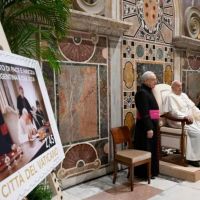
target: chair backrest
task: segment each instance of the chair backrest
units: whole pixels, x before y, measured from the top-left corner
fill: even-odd
[[[165,99],[167,95],[171,90],[171,86],[167,84],[157,84],[153,90],[153,93],[157,101],[159,108],[160,111],[160,115],[164,114],[163,110],[163,106],[165,102]]]
[[[126,126],[123,126],[119,127],[111,128],[111,130],[110,130],[113,140],[113,144],[114,152],[116,152],[117,146],[119,144],[123,144],[127,143],[128,146],[126,147],[131,148],[132,146],[131,133],[128,127]]]

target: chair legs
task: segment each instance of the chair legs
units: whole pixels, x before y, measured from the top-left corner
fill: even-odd
[[[115,184],[117,176],[117,172],[118,168],[117,162],[114,161],[114,167],[113,180],[113,184]]]
[[[128,169],[128,173],[127,178],[131,179],[130,180],[131,187],[131,191],[133,191],[134,187],[134,164],[132,164]],[[148,160],[150,161],[146,163],[147,165],[148,183],[149,184],[150,184],[151,176],[151,160]],[[115,184],[117,176],[118,165],[116,161],[114,161],[114,167],[113,180],[113,184]]]
[[[147,164],[147,168],[148,180],[148,184],[150,184],[151,176],[151,159]]]
[[[130,171],[130,179],[131,187],[131,191],[133,191],[134,181],[134,168],[131,164]]]

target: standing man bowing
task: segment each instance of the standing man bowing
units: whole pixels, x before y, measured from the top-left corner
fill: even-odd
[[[152,92],[152,90],[155,86],[157,84],[157,80],[156,76],[153,72],[149,71],[146,71],[141,77],[142,83],[141,87],[137,92],[135,98],[135,102],[137,110],[137,115],[135,131],[134,138],[134,147],[135,149],[144,150],[151,152],[152,157],[151,170],[152,178],[158,175],[159,171],[159,167],[158,146],[158,131],[159,109],[157,102]],[[136,168],[136,173],[139,177],[146,178],[147,176],[145,166],[140,166]]]

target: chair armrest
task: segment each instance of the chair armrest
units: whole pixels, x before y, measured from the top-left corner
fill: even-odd
[[[183,119],[177,118],[173,116],[169,113],[165,113],[163,114],[159,117],[164,117],[170,120],[180,122],[186,124],[184,123],[189,124],[193,124],[187,119],[189,118],[181,118]]]

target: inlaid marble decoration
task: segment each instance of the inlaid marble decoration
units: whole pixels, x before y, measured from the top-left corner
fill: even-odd
[[[166,46],[155,43],[147,43],[146,40],[143,44],[141,41],[136,41],[132,39],[124,37],[122,44],[122,58],[124,59],[124,63],[129,62],[133,62],[134,59],[140,60],[155,61],[163,62],[167,63],[172,64],[174,60],[174,54],[173,47],[168,45],[166,45]]]
[[[97,154],[101,162],[101,165],[105,165],[108,164],[109,153],[113,154],[112,153],[111,151],[110,153],[109,147],[109,143],[108,138],[107,138],[93,142],[92,143],[95,148],[97,152]]]
[[[99,168],[104,165],[107,165],[109,161],[109,147],[108,122],[109,118],[108,111],[108,85],[107,81],[108,77],[107,65],[84,64],[66,64],[62,64],[61,72],[58,76],[58,119],[59,131],[62,143],[65,147],[65,158],[61,164],[60,168],[58,170],[57,174],[62,180],[67,179],[73,176],[78,176],[90,172]]]
[[[89,60],[90,60],[93,55],[96,48],[96,46],[91,40],[87,40],[81,37],[82,36],[77,37],[69,37],[62,40],[59,45],[62,54],[65,59],[70,61],[85,62]]]
[[[200,94],[200,89],[199,85],[200,81],[200,73],[197,71],[183,71],[183,75],[182,79],[183,85],[183,90],[191,99],[196,105],[198,105],[200,98],[199,100]]]
[[[174,16],[173,0],[162,1],[154,0],[137,0],[133,1],[127,0],[123,0],[123,14],[122,12],[123,20],[125,21],[133,23],[133,26],[124,34],[127,36],[133,37],[144,40],[155,41],[170,44],[172,41],[172,37],[174,25]]]
[[[200,53],[196,52],[189,51],[186,53],[187,52],[183,52],[181,57],[182,69],[185,70],[195,70],[199,71],[200,69]]]
[[[125,114],[124,119],[124,125],[128,126],[130,130],[134,130],[133,129],[135,125],[135,120],[133,111],[125,111],[124,116]]]
[[[71,31],[68,37],[59,42],[59,46],[61,54],[64,57],[60,60],[64,60],[76,62],[97,63],[107,63],[108,55],[107,41],[107,37],[101,36],[99,36],[96,34],[87,33],[83,32],[79,32]]]
[[[124,87],[128,89],[131,89],[133,86],[135,78],[135,73],[134,68],[132,62],[128,61],[127,63],[126,61],[123,71],[123,77]]]
[[[139,44],[138,46],[137,44],[136,50],[136,54],[138,58],[142,58],[144,55],[144,49],[143,45]]]
[[[165,68],[164,73],[164,83],[171,85],[173,79],[173,75],[172,66],[171,65],[167,65]]]
[[[53,71],[48,64],[49,63],[43,62],[42,66],[42,70],[44,78],[44,79],[47,89],[51,104],[52,108],[54,112],[55,113],[56,113],[55,102],[55,96],[56,90],[55,92],[56,87],[55,89],[55,84],[56,80],[54,78],[54,73]]]
[[[100,111],[99,109],[100,115],[99,125],[100,127],[100,137],[103,138],[108,137],[108,109],[108,97],[107,78],[107,66],[103,65],[100,65],[99,68],[99,92],[100,96],[99,97],[100,101],[99,103]]]
[[[185,19],[184,22],[184,30],[183,28],[184,33],[183,34],[189,37],[196,39],[200,39],[200,23],[199,25],[200,17],[200,4],[199,0],[195,0],[191,1],[187,0],[182,0],[181,2],[182,14],[182,18]]]
[[[188,95],[196,104],[196,105],[200,103],[199,101],[200,99],[200,89],[199,85],[200,79],[200,58],[200,54],[197,52],[188,51],[187,53],[185,52],[182,53],[181,60],[182,71],[182,75],[183,91],[188,94]]]
[[[189,65],[191,69],[194,70],[199,70],[200,68],[200,55],[190,55],[187,57],[188,61],[188,67]]]
[[[148,71],[152,71],[156,74],[158,81],[158,83],[163,83],[163,66],[162,64],[150,63],[139,63],[139,61],[136,65],[137,69],[137,86],[139,87],[141,84],[141,76],[144,72]]]
[[[124,92],[124,109],[130,109],[135,107],[135,93],[133,92]]]
[[[89,61],[89,63],[102,63],[106,64],[108,59],[108,53],[107,42],[107,38],[102,36],[98,36],[100,37],[94,35],[93,37],[94,37],[93,41],[94,39],[95,41],[95,37],[98,37],[98,42],[97,42],[95,51],[92,58]]]
[[[104,0],[74,0],[72,1],[73,5],[73,9],[80,10],[78,11],[86,12],[90,14],[94,14],[97,15],[99,14],[103,15],[104,13],[105,8],[105,4]]]
[[[127,58],[132,59],[134,58],[135,48],[134,49],[135,44],[134,41],[132,41],[124,39],[123,42],[122,50],[123,52],[123,58]]]
[[[108,104],[107,71],[107,65],[96,65],[74,64],[62,64],[61,72],[58,77],[58,120],[59,130],[61,138],[63,145],[67,145],[71,143],[77,143],[75,142],[94,140],[92,139],[107,138],[108,136]]]
[[[61,72],[58,79],[59,108],[59,129],[62,143],[64,144],[98,137],[99,133],[98,123],[99,117],[98,112],[98,85],[97,72],[98,68],[94,65],[88,66],[87,64],[86,66],[73,64],[73,65],[68,64],[62,65]]]
[[[97,169],[101,166],[101,162],[99,158],[98,159],[98,154],[96,150],[92,144],[88,143],[80,143],[82,144],[77,144],[73,145],[66,150],[65,153],[65,157],[57,173],[58,177],[58,178],[62,179],[71,177],[72,176],[79,175],[85,173],[89,171],[92,171]]]

